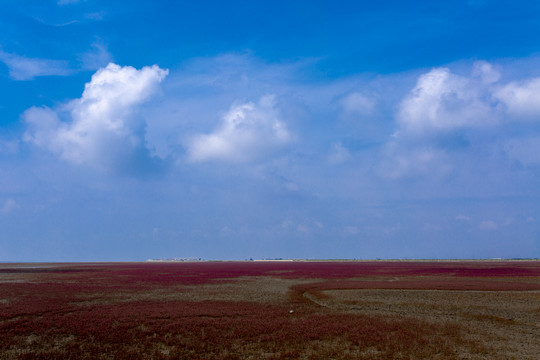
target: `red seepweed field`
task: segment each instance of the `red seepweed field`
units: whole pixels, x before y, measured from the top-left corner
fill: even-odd
[[[313,262],[309,261],[243,262],[16,264],[0,264],[0,359],[539,359],[540,349],[540,261],[440,261],[372,261]]]

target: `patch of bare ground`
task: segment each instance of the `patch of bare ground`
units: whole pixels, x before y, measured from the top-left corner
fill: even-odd
[[[137,301],[223,301],[250,302],[270,304],[286,304],[291,286],[312,282],[314,279],[284,279],[273,277],[262,277],[244,277],[224,280],[216,283],[197,285],[178,285],[165,288],[160,287],[143,291],[120,289],[115,292],[93,292],[80,295],[72,304],[79,306],[92,306]]]
[[[537,359],[540,352],[540,314],[537,310],[540,302],[540,291],[483,291],[431,290],[375,289],[349,289],[345,290],[329,290],[304,296],[319,305],[335,311],[366,314],[376,316],[412,317],[434,323],[455,323],[464,328],[470,339],[484,344],[490,351],[479,358],[524,359]]]

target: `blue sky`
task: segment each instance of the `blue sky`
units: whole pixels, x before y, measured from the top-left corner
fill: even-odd
[[[0,1],[0,247],[0,261],[86,261],[139,260],[167,257],[200,257],[208,259],[287,258],[445,258],[540,257],[540,4],[535,1],[279,1],[265,2],[243,1]]]

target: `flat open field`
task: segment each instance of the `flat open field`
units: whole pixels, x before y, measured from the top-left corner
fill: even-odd
[[[411,262],[407,261],[341,262],[300,262],[108,263],[48,264],[0,264],[0,359],[538,359],[540,351],[540,261]]]

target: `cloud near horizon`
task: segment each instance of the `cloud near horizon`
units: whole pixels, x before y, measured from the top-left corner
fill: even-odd
[[[22,116],[28,128],[24,136],[24,140],[37,146],[45,148],[71,163],[90,165],[111,172],[131,172],[140,166],[152,168],[157,160],[148,148],[145,139],[145,122],[137,114],[136,109],[156,91],[158,84],[168,75],[168,70],[164,70],[155,65],[138,70],[129,66],[120,66],[112,63],[97,71],[86,85],[81,97],[55,109],[44,107],[33,107],[25,111]]]

